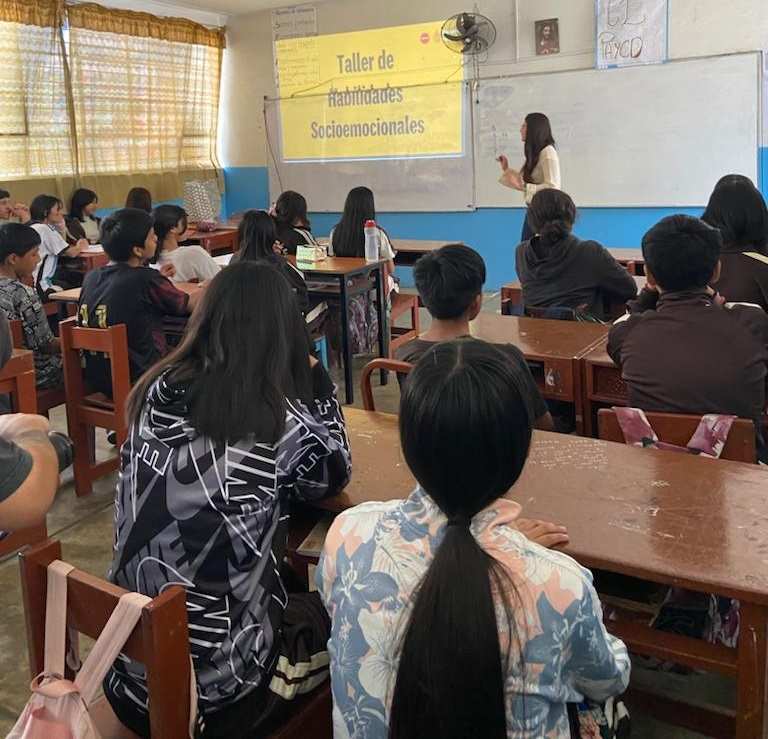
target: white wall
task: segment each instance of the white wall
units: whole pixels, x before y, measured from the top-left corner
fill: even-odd
[[[592,67],[594,62],[594,0],[518,0],[519,61],[515,62],[515,32],[514,3],[510,0],[486,0],[478,4],[479,11],[493,19],[498,31],[497,41],[484,68],[485,75],[539,72]],[[270,12],[262,12],[229,18],[228,26],[228,47],[224,58],[220,136],[220,158],[224,166],[264,166],[267,162],[263,117],[263,97],[275,96]],[[670,0],[670,55],[674,59],[768,48],[768,0],[729,0],[727,4],[716,0]],[[324,34],[437,20],[473,7],[471,3],[451,0],[329,0],[317,6],[318,32]],[[561,55],[537,58],[534,53],[534,21],[551,17],[560,18]]]

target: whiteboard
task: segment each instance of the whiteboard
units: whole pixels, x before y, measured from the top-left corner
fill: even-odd
[[[561,160],[562,188],[574,198],[577,206],[640,207],[667,206],[702,206],[707,202],[713,186],[723,174],[735,172],[757,179],[757,150],[759,143],[759,55],[747,54],[672,62],[662,65],[601,71],[593,70],[522,76],[482,82],[475,102],[477,207],[523,206],[522,194],[498,184],[499,166],[495,159],[501,151],[507,154],[513,167],[524,160],[518,129],[527,112],[542,111],[550,117]]]
[[[283,157],[280,135],[280,100],[267,101],[265,107],[270,193],[273,202],[283,190],[294,190],[303,194],[311,204],[312,212],[341,212],[348,191],[357,186],[368,186],[375,194],[377,211],[466,211],[474,208],[474,165],[468,89],[464,82],[459,82],[464,89],[463,110],[462,155],[458,157],[443,157],[286,162]]]

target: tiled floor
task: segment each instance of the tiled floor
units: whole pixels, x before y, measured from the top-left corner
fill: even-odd
[[[111,558],[113,509],[112,504],[115,475],[99,480],[92,495],[84,499],[75,498],[70,471],[65,477],[53,508],[48,517],[49,534],[61,541],[66,560],[95,575],[104,576]],[[26,655],[26,643],[17,564],[14,557],[0,563],[0,669],[0,737],[7,733],[28,697],[29,676]],[[663,682],[666,693],[694,695],[700,700],[708,699],[719,703],[730,699],[730,686],[704,676],[680,677],[645,673],[642,677],[643,681]],[[698,735],[656,723],[642,716],[633,715],[633,736],[645,739],[697,739]],[[396,412],[399,399],[398,383],[392,381],[387,387],[375,389],[377,410]],[[53,413],[52,423],[57,430],[67,430],[62,408]],[[499,305],[498,295],[488,295],[484,309],[497,312]],[[100,454],[115,453],[101,435],[99,446]],[[422,331],[429,319],[422,310]],[[358,377],[360,365],[355,369]]]

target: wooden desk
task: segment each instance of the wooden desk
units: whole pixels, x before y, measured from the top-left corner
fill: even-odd
[[[436,250],[448,244],[455,243],[463,243],[455,241],[424,240],[406,239],[393,239],[392,242],[393,247],[396,252],[395,264],[398,266],[413,266],[421,256]]]
[[[505,315],[518,315],[523,309],[523,293],[522,286],[519,279],[501,286],[501,312]],[[633,275],[638,291],[641,291],[646,285],[647,281],[645,276]],[[613,314],[618,306],[608,306],[609,313]]]
[[[736,650],[668,634],[626,621],[607,621],[608,629],[631,644],[633,651],[736,677],[739,701],[735,717],[698,709],[689,716],[678,710],[674,719],[708,735],[720,737],[735,735],[739,739],[763,738],[766,655],[766,629],[768,625],[768,560],[763,553],[768,535],[768,471],[757,466],[632,447],[595,440],[536,431],[525,473],[509,494],[523,505],[524,516],[552,520],[568,527],[570,542],[565,551],[586,566],[658,583],[741,600],[741,637]],[[407,497],[415,484],[400,451],[396,416],[345,409],[353,461],[352,480],[343,492],[313,505],[335,513],[360,503]],[[661,698],[658,705],[669,707],[669,698]]]
[[[197,231],[193,226],[185,235],[185,241],[192,241],[199,242],[200,245],[213,256],[219,253],[232,253],[238,250],[237,227],[224,227],[211,231]]]
[[[353,357],[349,333],[349,302],[353,298],[371,290],[370,279],[373,276],[377,307],[379,356],[386,358],[389,354],[389,330],[384,289],[386,282],[384,268],[386,260],[371,262],[358,258],[330,257],[318,262],[308,263],[297,263],[295,256],[291,255],[286,258],[303,273],[310,293],[331,301],[339,301],[343,360],[344,364],[346,404],[354,403]],[[387,384],[387,373],[382,370],[381,377],[382,384]]]
[[[490,313],[482,313],[470,325],[471,336],[493,343],[513,344],[523,353],[545,398],[573,403],[576,411],[576,429],[581,434],[583,430],[583,400],[581,358],[597,344],[604,341],[609,329],[608,325],[504,316]]]
[[[0,394],[11,394],[14,412],[19,413],[37,414],[37,401],[33,352],[25,349],[14,349],[11,357],[0,371]]]
[[[101,246],[95,245],[91,245],[87,250],[83,250],[77,257],[82,271],[87,272],[109,264],[109,258],[106,254]]]
[[[601,407],[614,406],[626,406],[628,393],[626,384],[622,378],[620,368],[616,366],[607,353],[607,342],[601,342],[583,357],[584,387],[585,396],[584,403],[584,416],[585,420],[584,431],[584,436],[594,436],[597,431],[597,412]]]

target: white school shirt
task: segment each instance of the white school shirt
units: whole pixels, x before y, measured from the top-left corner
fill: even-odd
[[[35,271],[34,276],[34,282],[44,291],[51,289],[53,276],[58,266],[59,257],[69,246],[60,233],[53,227],[44,223],[34,223],[31,227],[37,231],[41,239],[40,251],[41,261]]]
[[[542,149],[538,161],[531,174],[532,183],[524,183],[524,195],[526,206],[530,203],[537,192],[544,189],[561,189],[561,173],[558,153],[554,147],[550,145]],[[507,171],[500,176],[499,182],[508,187],[513,187]]]
[[[162,251],[160,258],[160,264],[172,263],[176,271],[172,281],[177,283],[195,280],[205,281],[213,278],[219,273],[220,267],[205,249],[199,245],[192,244],[186,246],[182,246],[170,252]]]

